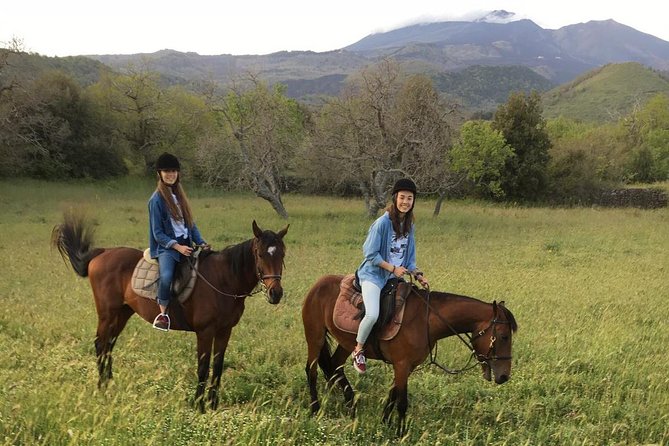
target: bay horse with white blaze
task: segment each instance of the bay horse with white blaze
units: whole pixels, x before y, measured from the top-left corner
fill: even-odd
[[[183,320],[172,319],[171,330],[195,331],[197,339],[197,367],[198,382],[194,402],[202,412],[205,407],[204,395],[208,380],[211,355],[213,350],[213,369],[208,396],[212,409],[216,409],[219,401],[218,394],[226,350],[233,328],[239,321],[244,311],[246,297],[250,296],[259,283],[265,288],[267,301],[271,304],[279,304],[283,294],[281,281],[285,252],[284,238],[289,226],[277,233],[261,229],[252,221],[253,238],[217,252],[213,251],[200,255],[198,278],[190,298],[182,304]],[[81,216],[66,214],[63,223],[55,227],[52,234],[52,243],[79,276],[89,278],[95,302],[98,319],[95,346],[99,376],[98,386],[102,388],[112,377],[112,351],[117,339],[130,317],[135,313],[150,324],[159,312],[158,303],[133,293],[131,279],[134,268],[142,256],[142,251],[128,247],[94,248],[92,225]]]
[[[394,372],[394,381],[383,411],[383,421],[388,423],[396,405],[398,414],[398,434],[402,435],[406,430],[406,414],[408,406],[407,385],[409,376],[432,352],[437,340],[454,335],[466,335],[468,345],[474,358],[481,364],[484,379],[500,384],[507,382],[511,375],[512,333],[518,329],[513,314],[500,302],[486,303],[474,298],[446,293],[413,288],[406,301],[402,325],[397,335],[391,340],[366,343],[365,354],[368,359],[380,359],[392,364]],[[303,303],[302,315],[308,350],[306,372],[311,398],[311,411],[314,415],[320,408],[316,385],[318,365],[322,370],[329,384],[339,383],[347,404],[354,412],[354,392],[344,372],[343,364],[348,361],[356,343],[356,335],[339,330],[333,322],[333,313],[343,275],[327,275],[320,278],[309,291]],[[339,343],[332,354],[328,341],[332,337]]]

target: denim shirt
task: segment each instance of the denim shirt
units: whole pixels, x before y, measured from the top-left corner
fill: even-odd
[[[378,266],[383,261],[387,261],[390,257],[390,250],[394,233],[391,220],[387,211],[381,216],[370,226],[367,237],[363,245],[363,250],[364,260],[358,268],[358,276],[361,282],[365,281],[369,281],[382,288],[391,277],[392,273]],[[405,267],[410,271],[415,271],[416,269],[415,225],[413,225],[408,236],[407,250],[401,266]]]
[[[171,221],[171,216],[167,206],[163,198],[158,191],[154,191],[148,202],[149,216],[149,240],[150,256],[155,259],[162,253],[168,253],[179,261],[181,254],[177,251],[170,248],[177,243],[176,236]],[[188,228],[191,240],[197,244],[205,244],[197,227],[193,222],[193,226]]]

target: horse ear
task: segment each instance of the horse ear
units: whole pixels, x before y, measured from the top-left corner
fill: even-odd
[[[262,231],[257,224],[255,220],[254,219],[252,224],[253,232],[256,238],[260,238],[262,235]]]
[[[496,316],[498,311],[498,308],[496,300],[495,299],[492,303],[493,315]]]
[[[500,307],[504,307],[505,305],[505,301],[500,301],[499,304]]]
[[[285,228],[278,232],[277,235],[280,239],[284,239],[283,238],[286,234],[290,225],[289,223]]]

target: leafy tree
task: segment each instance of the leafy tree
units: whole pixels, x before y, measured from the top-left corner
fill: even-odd
[[[549,159],[548,151],[551,145],[546,129],[546,123],[542,116],[541,99],[536,91],[528,95],[521,93],[512,93],[507,102],[499,107],[496,111],[492,127],[502,133],[506,141],[513,149],[516,156],[508,158],[505,167],[501,180],[501,187],[507,197],[514,199],[530,200],[539,198],[545,190],[547,183],[547,167]]]
[[[254,76],[228,88],[224,97],[212,106],[212,110],[216,112],[220,117],[218,130],[204,135],[198,142],[198,156],[201,173],[210,184],[220,184],[225,181],[231,184],[250,188],[256,195],[268,201],[281,217],[287,218],[288,214],[281,198],[281,183],[296,149],[301,143],[303,136],[303,122],[302,111],[295,101],[287,98],[281,86],[269,87]]]
[[[98,112],[116,131],[118,144],[132,157],[142,164],[145,172],[153,172],[153,164],[160,153],[167,151],[174,153],[186,161],[186,166],[194,159],[196,139],[214,124],[203,98],[186,91],[181,87],[166,88],[161,86],[159,75],[146,66],[138,68],[130,67],[125,74],[116,74],[104,73],[99,82],[88,88],[88,94],[98,105]]]
[[[450,111],[442,103],[430,80],[424,76],[406,77],[397,63],[391,60],[386,60],[365,70],[351,80],[343,94],[327,103],[316,118],[315,129],[311,137],[308,151],[305,156],[312,175],[326,182],[355,184],[365,200],[368,217],[373,217],[385,206],[390,188],[399,176],[411,177],[418,183],[422,192],[441,194],[453,181],[449,173],[447,152],[450,145],[450,126],[446,117]]]
[[[13,174],[23,174],[40,178],[81,177],[101,178],[123,174],[127,172],[118,153],[113,150],[110,134],[105,132],[98,126],[90,102],[84,97],[78,84],[68,76],[60,72],[48,72],[41,76],[35,82],[30,82],[13,92],[10,103],[11,113],[5,124],[12,136],[6,141],[14,149],[16,162],[20,167]]]
[[[649,182],[669,180],[669,97],[665,94],[659,94],[650,99],[643,108],[634,110],[627,118],[623,120],[623,125],[627,131],[627,140],[631,148],[631,153],[627,168],[627,174],[629,178],[635,181]]]
[[[441,99],[430,78],[424,75],[413,75],[405,80],[398,91],[392,113],[395,124],[395,133],[401,148],[401,168],[405,174],[417,180],[421,193],[437,195],[433,216],[438,215],[443,201],[450,190],[461,182],[462,178],[452,168],[448,154],[451,149],[452,129],[457,126],[461,117],[456,108],[446,103]]]
[[[509,159],[515,156],[513,150],[506,142],[501,132],[493,129],[491,123],[487,121],[468,121],[462,126],[459,140],[450,152],[454,169],[464,173],[469,180],[473,181],[480,191],[485,195],[495,197],[504,197],[504,192],[501,186],[501,176]]]
[[[396,176],[405,174],[401,170],[401,147],[394,135],[397,123],[392,120],[391,112],[393,101],[400,87],[400,74],[399,65],[393,61],[385,60],[379,64],[364,70],[349,82],[346,89],[340,96],[329,101],[323,108],[317,120],[308,158],[311,164],[312,174],[324,179],[329,178],[337,182],[350,182],[357,185],[365,201],[368,216],[374,217],[385,204],[388,192]]]
[[[549,151],[550,157],[548,168],[548,191],[552,201],[574,203],[588,203],[604,188],[621,183],[624,177],[623,169],[627,158],[628,149],[623,138],[624,133],[619,126],[609,124],[597,126],[593,124],[586,124],[564,118],[547,121],[547,130],[553,143]]]

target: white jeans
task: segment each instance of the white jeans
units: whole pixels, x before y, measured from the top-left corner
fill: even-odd
[[[365,308],[365,315],[359,326],[357,337],[356,339],[358,343],[363,344],[365,343],[371,331],[379,316],[380,302],[380,297],[381,289],[373,283],[368,281],[361,282],[362,295]]]

